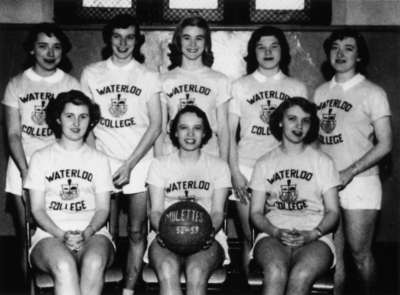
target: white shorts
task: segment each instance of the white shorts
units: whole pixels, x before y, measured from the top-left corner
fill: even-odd
[[[330,249],[333,256],[333,259],[331,267],[332,269],[336,264],[336,253],[334,244],[333,240],[333,236],[330,232],[330,234],[325,235],[318,239],[320,241],[326,244],[329,248]],[[256,238],[253,246],[249,253],[249,256],[250,260],[254,258],[253,256],[254,250],[256,245],[261,239],[270,236],[266,233],[259,233]]]
[[[33,235],[31,239],[31,246],[29,249],[29,258],[35,246],[42,240],[46,238],[53,237],[55,237],[54,236],[45,231],[38,227]],[[106,228],[105,226],[95,233],[95,235],[103,235],[110,240],[114,248],[114,250],[116,250],[116,246],[113,240],[111,235],[107,229]]]
[[[15,163],[11,157],[9,157],[8,162],[6,176],[5,192],[10,193],[18,196],[22,196],[22,183],[21,174],[18,168]]]
[[[254,168],[255,167],[250,167],[243,165],[239,165],[239,169],[240,171],[247,180],[249,183],[251,179],[251,178]],[[232,190],[232,194],[229,195],[229,200],[236,201],[240,201],[239,198],[237,198],[234,192],[234,190]]]
[[[379,175],[373,175],[371,176],[366,176],[354,177],[353,179],[343,190],[339,191],[339,196],[340,204],[343,209],[355,210],[360,209],[365,209],[379,210],[381,209],[382,193],[382,187]]]
[[[146,180],[149,168],[153,158],[149,158],[145,157],[147,158],[141,160],[134,168],[131,173],[129,183],[123,186],[122,189],[123,194],[132,194],[144,192],[147,190],[145,184],[146,186]],[[122,161],[109,157],[109,160],[111,169],[111,173],[114,174],[117,169],[122,165]],[[121,191],[121,189],[115,188],[115,191]]]
[[[228,248],[227,237],[224,231],[220,230],[215,236],[215,240],[220,244],[224,252],[224,258],[223,265],[229,265],[231,262],[229,253]],[[148,264],[149,262],[148,252],[152,242],[153,242],[156,237],[156,232],[152,230],[148,235],[147,238],[147,247],[143,257],[143,261]]]

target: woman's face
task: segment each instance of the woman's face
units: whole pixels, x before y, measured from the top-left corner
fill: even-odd
[[[195,114],[189,112],[181,115],[179,121],[177,125],[176,136],[178,140],[180,148],[186,151],[193,151],[199,149],[201,146],[204,135],[204,128],[203,124],[202,119]]]
[[[197,60],[202,58],[202,55],[205,49],[205,30],[196,26],[187,26],[182,29],[181,45],[181,49],[183,57],[189,60]]]
[[[278,40],[275,36],[262,36],[256,45],[255,49],[255,53],[258,64],[261,69],[268,70],[279,70],[279,65],[281,58],[281,48],[280,44]]]
[[[336,73],[355,73],[357,64],[359,60],[357,44],[355,39],[351,37],[348,37],[341,40],[336,40],[332,43],[330,51],[330,62]]]
[[[284,112],[281,124],[282,126],[282,139],[290,142],[295,144],[302,143],[304,139],[308,133],[310,129],[311,123],[311,118],[310,114],[306,113],[300,106],[296,105],[289,108]]]
[[[62,55],[62,47],[61,43],[58,38],[53,35],[48,36],[44,33],[39,33],[35,42],[32,50],[30,53],[34,56],[35,62],[34,69],[39,75],[44,76],[48,76],[54,72],[61,61]]]
[[[119,61],[129,61],[133,58],[132,55],[135,46],[135,42],[136,38],[134,26],[130,26],[126,28],[114,28],[111,37],[111,45],[113,57]]]
[[[88,128],[90,122],[89,107],[86,105],[76,105],[72,103],[67,103],[64,108],[58,120],[58,122],[61,126],[62,133],[62,137],[71,141],[78,141],[83,140]]]

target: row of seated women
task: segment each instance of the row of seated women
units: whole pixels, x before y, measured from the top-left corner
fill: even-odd
[[[336,31],[323,43],[333,78],[315,90],[312,103],[303,82],[288,76],[290,57],[288,43],[282,31],[273,27],[262,27],[254,31],[248,42],[247,75],[231,83],[227,76],[212,69],[211,33],[207,24],[200,16],[183,19],[176,28],[169,48],[170,70],[160,75],[147,69],[140,48],[145,40],[134,18],[121,14],[108,23],[103,30],[105,60],[89,65],[83,70],[80,83],[61,69],[71,45],[62,31],[55,24],[39,24],[32,29],[24,45],[31,59],[29,68],[9,81],[3,100],[11,158],[7,169],[6,191],[11,194],[16,210],[16,221],[22,224],[23,210],[22,189],[29,190],[32,213],[38,226],[29,251],[32,264],[54,276],[56,294],[101,294],[103,282],[98,270],[104,270],[113,260],[115,246],[105,224],[110,212],[110,193],[117,192],[128,200],[128,249],[122,295],[133,294],[144,258],[155,269],[160,283],[160,294],[180,294],[179,273],[183,270],[187,277],[187,294],[205,294],[210,272],[223,263],[229,263],[228,245],[222,227],[225,202],[231,187],[244,237],[243,265],[246,270],[251,256],[262,266],[264,278],[263,294],[306,294],[317,276],[336,264],[335,285],[336,293],[341,295],[344,279],[343,232],[363,280],[366,295],[372,290],[374,263],[371,251],[373,228],[381,203],[381,186],[376,163],[391,150],[390,110],[385,92],[362,75],[369,58],[366,43],[360,34],[350,29]],[[201,251],[188,256],[179,255],[165,247],[157,233],[162,212],[182,197],[187,189],[210,214],[215,234]],[[341,212],[344,227],[335,236],[335,248],[332,235],[338,225]],[[260,233],[252,246],[250,224]],[[146,236],[146,217],[154,230]],[[151,211],[147,217],[148,201]]]

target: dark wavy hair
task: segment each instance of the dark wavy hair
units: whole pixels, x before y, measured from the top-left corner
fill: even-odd
[[[284,112],[288,109],[294,106],[298,106],[302,108],[303,111],[310,115],[311,122],[310,123],[310,128],[303,141],[306,144],[312,143],[318,138],[319,128],[319,119],[317,115],[317,108],[315,104],[302,97],[292,97],[283,101],[278,107],[272,114],[270,118],[269,124],[271,132],[277,140],[282,141],[282,131],[283,129],[280,125],[283,119]]]
[[[322,66],[322,71],[326,79],[330,79],[335,74],[335,70],[333,68],[330,63],[330,53],[333,43],[338,40],[343,40],[346,38],[354,38],[356,43],[359,61],[357,61],[355,72],[360,73],[365,75],[367,73],[366,68],[369,62],[369,52],[367,44],[363,36],[357,31],[351,28],[341,28],[333,31],[329,37],[324,41],[323,46],[324,51],[326,55],[327,59]]]
[[[183,29],[188,26],[195,26],[200,28],[204,30],[205,36],[205,47],[204,51],[202,55],[202,61],[205,66],[211,67],[214,61],[214,57],[212,51],[211,31],[205,19],[199,16],[193,16],[182,19],[177,26],[174,32],[171,43],[168,45],[170,50],[169,57],[172,64],[167,68],[170,70],[182,65],[182,58],[181,41]]]
[[[112,55],[112,51],[111,40],[114,29],[121,28],[125,29],[129,27],[129,26],[133,26],[135,30],[135,44],[134,49],[132,55],[134,59],[140,63],[143,63],[145,59],[144,55],[140,51],[141,46],[145,43],[145,37],[140,33],[140,29],[138,21],[132,16],[128,14],[120,14],[111,19],[110,22],[105,25],[102,33],[105,46],[102,50],[102,55],[103,59],[107,59]]]
[[[200,147],[204,146],[208,142],[212,135],[212,130],[206,114],[205,112],[198,107],[193,105],[188,105],[180,110],[176,115],[172,121],[169,135],[172,143],[176,148],[180,148],[179,140],[178,139],[176,135],[177,130],[180,118],[183,114],[188,113],[193,113],[197,115],[202,120],[204,131],[204,135],[202,139],[201,145]]]
[[[40,33],[43,33],[49,37],[53,36],[57,38],[61,44],[62,50],[62,55],[60,63],[58,67],[64,71],[69,72],[72,68],[72,62],[68,59],[67,54],[71,49],[72,47],[71,43],[69,39],[61,29],[54,23],[40,23],[33,26],[29,32],[25,40],[22,45],[27,54],[27,57],[24,63],[24,67],[27,68],[35,65],[36,61],[34,56],[30,53],[34,48],[36,42]]]
[[[274,36],[278,41],[280,45],[281,51],[281,59],[279,63],[280,70],[287,75],[289,75],[289,66],[291,59],[289,45],[287,40],[282,30],[278,28],[269,26],[262,26],[254,31],[251,36],[248,42],[247,47],[247,56],[245,57],[247,74],[250,74],[256,70],[259,66],[256,57],[256,47],[261,38],[265,36]]]
[[[67,92],[60,92],[55,99],[50,100],[48,105],[46,109],[46,122],[57,138],[61,138],[62,131],[62,127],[57,121],[60,117],[67,103],[71,103],[75,105],[85,105],[88,107],[90,120],[88,128],[85,134],[85,140],[89,133],[96,125],[100,119],[100,110],[99,106],[83,93],[77,90],[71,90]]]

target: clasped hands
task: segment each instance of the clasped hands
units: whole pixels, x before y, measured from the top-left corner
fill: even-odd
[[[291,229],[287,229],[277,228],[279,229],[275,229],[273,233],[273,237],[277,239],[283,244],[290,247],[297,247],[302,246],[317,239],[318,239],[318,232],[317,234],[315,230],[303,230]]]
[[[94,231],[90,225],[89,227],[82,231],[78,230],[70,230],[65,232],[63,238],[63,242],[70,250],[74,252],[78,252],[82,247],[84,243],[88,238],[94,234]]]

